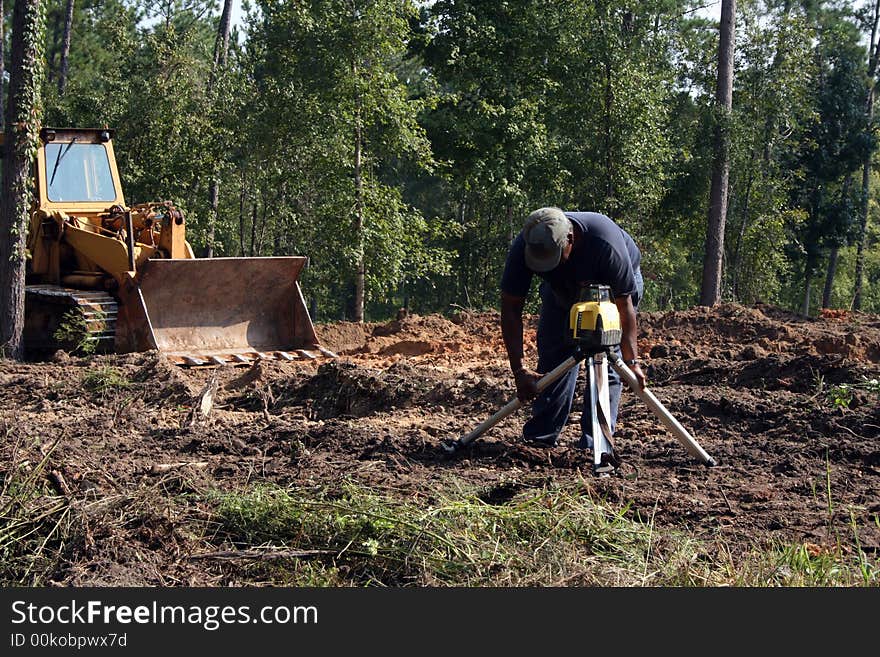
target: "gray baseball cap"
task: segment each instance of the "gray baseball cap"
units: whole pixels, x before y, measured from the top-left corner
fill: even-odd
[[[559,208],[551,207],[545,207],[534,211],[525,219],[523,233],[525,244],[525,262],[529,269],[538,272],[546,272],[552,270],[559,264],[563,250],[567,243],[568,236],[572,229],[570,221]]]

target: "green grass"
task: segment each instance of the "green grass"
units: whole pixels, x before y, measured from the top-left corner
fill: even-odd
[[[880,585],[880,574],[877,563],[869,564],[866,555],[861,551],[854,557],[840,551],[823,550],[811,545],[784,545],[780,544],[763,553],[756,554],[742,565],[731,584],[739,586],[832,587],[854,587],[858,586],[875,587]]]
[[[737,555],[722,539],[701,541],[689,535],[655,526],[652,517],[633,521],[629,510],[592,497],[584,481],[510,490],[498,504],[488,503],[486,491],[454,483],[431,503],[393,497],[350,482],[331,489],[258,485],[237,492],[195,488],[182,472],[135,485],[131,489],[83,500],[56,495],[48,481],[52,451],[36,463],[7,448],[6,459],[0,487],[0,585],[41,586],[116,560],[131,571],[130,555],[153,550],[173,583],[175,564],[186,564],[186,573],[201,572],[212,585],[255,585],[341,587],[384,586],[515,587],[547,586],[684,587],[766,587],[837,586],[872,587],[880,585],[877,558],[862,551],[855,522],[851,521],[851,536],[838,536],[836,546],[778,544]]]
[[[104,396],[111,392],[130,388],[133,384],[122,374],[118,368],[110,366],[104,366],[90,369],[83,375],[81,384],[84,389],[93,394],[100,396]]]
[[[549,491],[493,507],[474,496],[445,500],[426,508],[409,503],[393,501],[350,485],[339,496],[322,493],[310,498],[301,491],[259,487],[245,495],[223,493],[216,499],[220,535],[233,545],[295,546],[299,549],[326,551],[325,560],[336,573],[341,566],[352,584],[402,585],[407,583],[472,586],[491,585],[536,585],[569,579],[592,584],[602,571],[606,577],[621,577],[627,563],[644,560],[648,544],[647,534],[618,515],[601,509],[587,499]],[[315,569],[312,562],[304,573],[310,577]]]
[[[68,501],[51,490],[46,481],[47,465],[55,445],[36,463],[24,458],[16,458],[21,442],[16,440],[10,451],[12,456],[0,483],[0,585],[20,585],[43,586],[58,567],[71,520],[71,507]],[[5,441],[11,441],[10,433],[6,432]]]
[[[577,485],[526,491],[502,505],[486,504],[475,494],[463,494],[425,507],[409,502],[392,500],[351,484],[339,493],[260,487],[244,493],[214,493],[210,497],[216,528],[213,540],[232,550],[256,549],[269,558],[240,565],[252,583],[275,582],[303,586],[348,585],[515,586],[877,586],[877,567],[861,552],[811,553],[807,546],[781,546],[733,558],[725,545],[703,544],[684,535],[660,530],[649,522],[641,523],[626,519],[626,509],[615,510],[589,496]],[[303,556],[289,557],[290,550],[300,550]]]

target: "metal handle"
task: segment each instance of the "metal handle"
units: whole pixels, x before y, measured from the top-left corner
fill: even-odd
[[[642,388],[634,374],[617,354],[612,352],[610,360],[612,366],[615,370],[627,384],[642,400],[666,427],[683,445],[690,454],[708,466],[716,465],[715,460],[705,452],[699,444],[654,395],[647,387]]]
[[[474,440],[496,424],[520,408],[523,404],[519,398],[515,397],[488,419],[483,422],[467,435],[458,440],[459,446],[465,446]],[[579,360],[574,357],[570,357],[558,366],[538,380],[536,387],[539,394],[550,385],[560,378],[564,374],[573,367],[578,364]]]
[[[135,272],[136,270],[135,245],[133,223],[131,210],[127,210],[125,213],[126,231],[126,236],[128,256],[129,271]]]

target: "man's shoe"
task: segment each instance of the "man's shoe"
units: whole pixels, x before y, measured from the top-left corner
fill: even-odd
[[[581,437],[578,443],[578,447],[582,449],[593,449],[594,443],[592,436],[584,434]]]
[[[554,434],[547,434],[549,435],[531,436],[523,436],[523,441],[530,446],[550,448],[555,447],[557,436]]]

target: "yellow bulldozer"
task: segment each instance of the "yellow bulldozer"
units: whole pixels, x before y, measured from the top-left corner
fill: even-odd
[[[309,260],[305,256],[196,258],[186,236],[184,215],[171,201],[126,205],[113,148],[113,130],[107,129],[42,128],[35,165],[36,185],[27,239],[28,259],[26,284],[24,344],[26,352],[33,354],[84,345],[91,351],[120,353],[158,350],[180,365],[234,364],[263,359],[295,360],[335,356],[320,345],[297,279]]]

